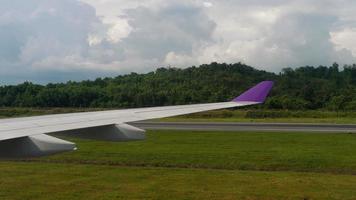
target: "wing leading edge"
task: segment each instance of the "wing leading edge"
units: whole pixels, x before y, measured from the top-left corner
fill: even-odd
[[[49,115],[33,117],[17,118],[0,120],[0,149],[1,151],[0,158],[5,158],[30,157],[48,155],[77,149],[74,144],[48,135],[68,136],[109,141],[120,141],[141,140],[145,138],[144,131],[126,124],[127,122],[131,122],[150,119],[168,117],[199,112],[220,109],[245,106],[263,103],[268,95],[273,86],[273,81],[263,81],[229,102],[198,104],[144,108],[127,109],[119,110],[78,113]]]

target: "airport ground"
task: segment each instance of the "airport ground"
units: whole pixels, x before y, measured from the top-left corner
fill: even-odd
[[[83,140],[68,138],[69,140],[77,143],[79,150],[77,151],[39,159],[0,162],[0,199],[156,199],[247,199],[251,200],[288,199],[356,199],[356,134],[335,132],[322,133],[296,132],[210,131],[149,130],[147,134],[147,140],[138,142],[118,143]],[[197,115],[188,118],[198,119]],[[221,120],[227,119],[219,116]],[[206,118],[210,120],[217,117]]]
[[[0,199],[159,199],[344,199],[356,199],[356,135],[343,133],[327,134],[294,133],[272,132],[267,133],[255,132],[234,132],[170,131],[149,131],[146,141],[123,143],[116,143],[71,139],[78,144],[79,151],[34,160],[10,161],[0,163],[1,176],[0,181]]]

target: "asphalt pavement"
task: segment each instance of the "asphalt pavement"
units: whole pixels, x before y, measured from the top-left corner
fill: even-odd
[[[356,125],[346,124],[347,125],[335,124],[312,124],[290,123],[245,123],[205,122],[161,122],[143,121],[139,121],[141,122],[129,123],[139,128],[149,130],[181,130],[204,131],[270,131],[277,132],[275,131],[286,132],[329,132],[352,133],[356,133]]]

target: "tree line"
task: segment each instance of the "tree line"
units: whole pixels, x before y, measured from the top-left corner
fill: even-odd
[[[266,108],[298,110],[313,110],[317,109],[338,110],[356,110],[356,65],[345,65],[342,70],[336,62],[331,66],[305,66],[294,69],[290,68],[285,68],[278,74],[256,69],[250,66],[240,63],[231,64],[213,63],[184,69],[174,68],[160,68],[153,72],[142,74],[133,73],[112,78],[101,78],[77,82],[70,81],[66,83],[61,83],[42,85],[26,82],[18,85],[0,86],[0,107],[82,107],[125,108],[172,105],[226,101],[231,99],[245,90],[257,83],[264,80],[274,80],[276,84],[268,100],[262,107]]]

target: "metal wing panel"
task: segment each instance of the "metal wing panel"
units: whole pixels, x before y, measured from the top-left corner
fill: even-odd
[[[112,118],[114,119],[108,119],[86,120],[82,120],[69,123],[65,123],[57,122],[59,123],[52,122],[54,123],[44,126],[40,126],[33,124],[34,125],[30,128],[26,127],[19,127],[15,129],[11,129],[3,131],[0,131],[0,140],[4,140],[22,137],[40,134],[46,134],[61,131],[73,130],[77,129],[93,127],[108,125],[117,123],[121,119],[116,119]],[[32,123],[36,123],[36,121],[42,121],[41,119],[37,119],[37,120],[32,122]]]
[[[19,118],[0,120],[0,140],[6,140],[28,136],[71,130],[108,125],[117,124],[142,120],[166,117],[174,116],[205,111],[226,108],[236,107],[262,103],[267,96],[273,85],[273,81],[263,81],[230,102],[203,104],[188,105],[144,108],[120,110],[93,112],[66,114],[62,114],[23,118]]]
[[[54,115],[38,117],[31,117],[21,120],[14,119],[10,120],[0,121],[0,140],[5,140],[22,137],[39,134],[46,134],[61,131],[71,130],[115,124],[157,118],[173,116],[210,110],[234,107],[255,104],[255,102],[245,102],[243,103],[229,102],[223,103],[201,104],[178,106],[172,106],[148,108],[108,111],[83,113],[79,113],[60,115]]]

